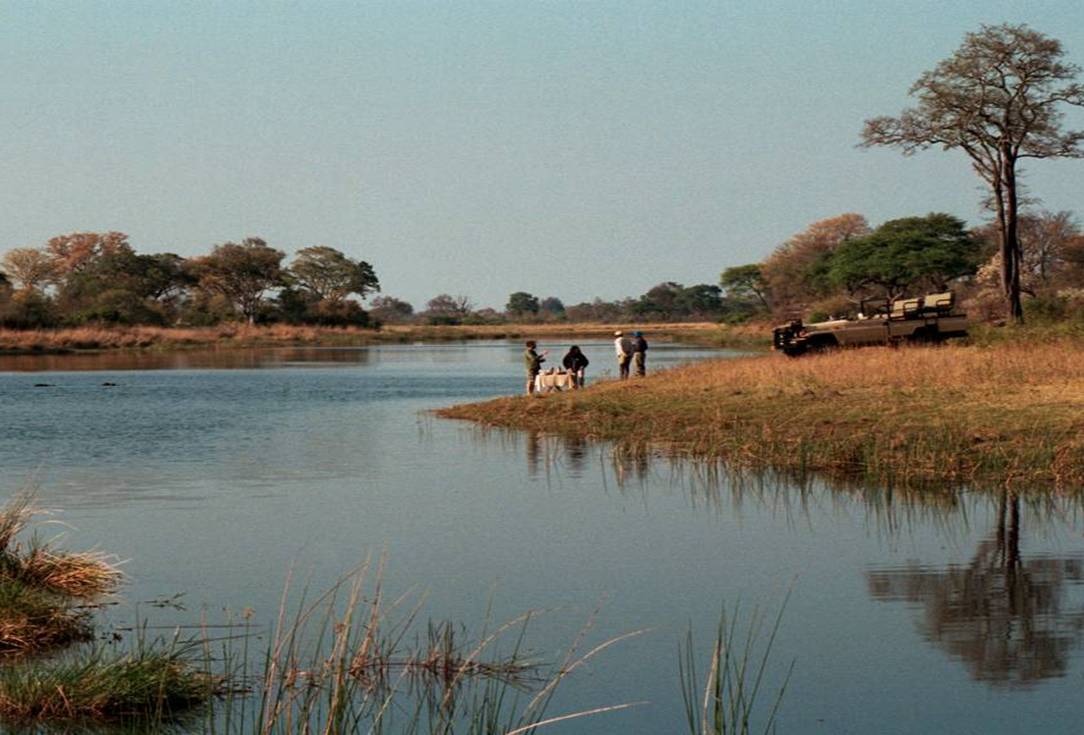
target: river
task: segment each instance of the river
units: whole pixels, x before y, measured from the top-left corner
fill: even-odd
[[[738,481],[713,468],[675,464],[660,458],[613,459],[606,447],[520,433],[492,432],[429,416],[431,408],[518,392],[522,387],[521,347],[504,341],[457,344],[0,358],[0,454],[4,496],[34,484],[41,505],[64,510],[45,534],[63,533],[65,546],[108,550],[126,560],[123,600],[105,614],[116,625],[142,617],[158,625],[199,622],[251,607],[257,625],[273,623],[288,570],[319,589],[369,555],[386,555],[385,588],[421,601],[422,616],[477,626],[483,619],[508,620],[529,609],[546,610],[528,633],[529,646],[542,658],[557,660],[589,619],[588,645],[631,630],[649,629],[606,650],[563,684],[552,713],[636,701],[646,705],[552,727],[550,733],[673,733],[685,729],[678,679],[678,644],[690,627],[705,653],[724,608],[747,622],[757,611],[771,622],[790,591],[766,673],[767,702],[794,663],[777,722],[781,733],[1077,733],[1084,711],[1080,693],[1084,667],[1084,544],[1078,501],[1058,496],[1036,500],[969,492],[915,493],[754,478]],[[660,343],[650,351],[649,369],[736,354]],[[589,382],[611,368],[608,344],[586,342]]]

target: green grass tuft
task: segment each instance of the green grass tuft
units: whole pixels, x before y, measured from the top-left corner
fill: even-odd
[[[69,601],[59,596],[16,580],[0,579],[0,654],[16,654],[37,652],[88,640],[93,636],[88,614],[73,608]]]
[[[54,659],[21,662],[18,666],[0,668],[0,715],[6,722],[23,725],[44,722],[105,723],[140,721],[168,722],[204,703],[216,693],[216,681],[191,663],[187,646],[141,646],[131,653],[119,653],[96,648]]]

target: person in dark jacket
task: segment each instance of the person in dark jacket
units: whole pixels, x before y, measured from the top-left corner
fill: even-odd
[[[535,341],[531,340],[526,342],[526,349],[523,355],[527,381],[526,388],[526,392],[530,394],[534,393],[536,382],[536,378],[541,370],[541,365],[545,360],[545,356],[549,351],[544,351],[541,355],[537,353],[535,349],[537,345]]]
[[[633,341],[633,360],[635,375],[640,376],[646,375],[646,352],[648,348],[648,344],[641,331],[635,331]]]
[[[565,369],[573,375],[574,387],[579,388],[584,387],[585,382],[585,368],[589,365],[589,361],[577,345],[572,345],[563,358],[562,363]]]

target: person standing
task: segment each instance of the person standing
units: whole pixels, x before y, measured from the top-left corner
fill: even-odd
[[[573,385],[576,389],[584,387],[585,382],[585,368],[589,365],[589,361],[577,345],[572,345],[563,358],[562,363],[565,369],[570,372],[573,377]]]
[[[634,332],[633,347],[633,361],[635,374],[642,377],[646,375],[646,352],[648,348],[648,344],[641,331]]]
[[[629,368],[632,357],[633,348],[632,341],[629,337],[625,336],[621,330],[614,332],[615,338],[614,345],[618,365],[619,377],[622,381],[629,378]]]
[[[536,342],[532,340],[526,341],[526,349],[523,355],[526,372],[527,381],[526,390],[527,394],[533,394],[535,390],[537,376],[541,370],[541,365],[545,360],[545,356],[548,351],[542,353],[541,355],[536,352]]]

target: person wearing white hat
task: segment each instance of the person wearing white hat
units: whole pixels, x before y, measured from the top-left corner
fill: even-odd
[[[615,338],[614,344],[619,374],[619,378],[622,380],[628,379],[630,363],[632,358],[633,348],[632,342],[629,338],[625,336],[621,330],[617,330],[614,334]]]

